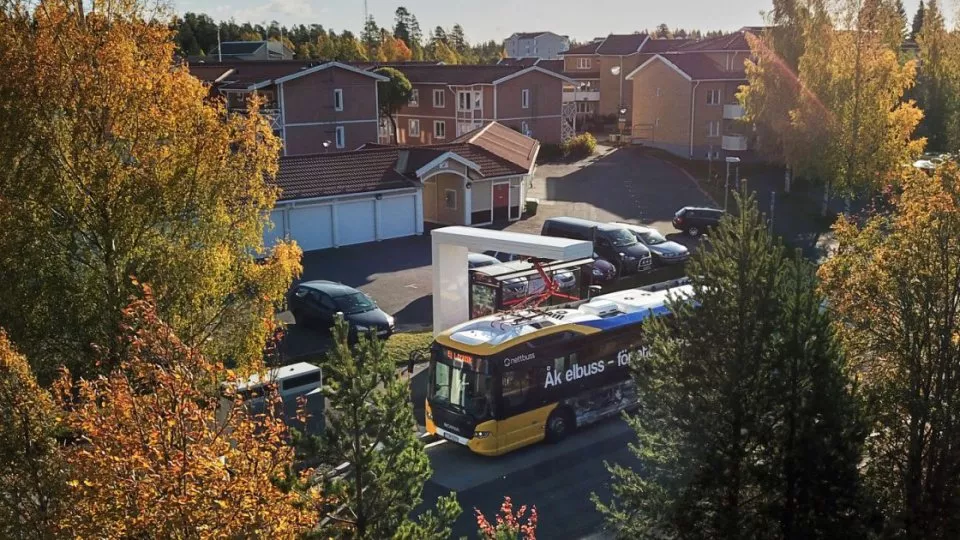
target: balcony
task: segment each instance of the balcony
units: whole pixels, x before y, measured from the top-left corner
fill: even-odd
[[[576,101],[578,102],[585,101],[600,101],[600,91],[563,91],[563,103]]]
[[[746,151],[748,148],[748,144],[747,137],[743,135],[732,134],[730,135],[723,135],[721,145],[722,150],[727,151]]]
[[[261,109],[261,115],[269,122],[270,126],[273,131],[278,131],[282,130],[283,123],[282,118],[281,111],[278,109]]]
[[[737,120],[742,119],[745,115],[745,110],[741,105],[737,104],[725,104],[723,110],[723,118],[730,120]]]

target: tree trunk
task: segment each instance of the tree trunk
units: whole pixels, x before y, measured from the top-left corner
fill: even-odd
[[[393,115],[388,115],[388,118],[392,126],[393,142],[395,144],[399,144],[399,136],[397,124],[395,120]]]

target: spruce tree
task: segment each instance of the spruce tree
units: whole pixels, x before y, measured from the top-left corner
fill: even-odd
[[[922,0],[919,3],[918,9],[913,18],[910,37],[915,40],[917,36],[920,33],[923,26],[925,15],[925,6]]]
[[[317,532],[319,537],[329,537],[379,540],[390,538],[438,540],[447,538],[460,509],[453,494],[438,501],[436,512],[428,512],[414,520],[410,516],[411,511],[420,504],[423,485],[432,476],[429,460],[416,432],[408,384],[397,375],[395,363],[386,356],[383,343],[374,336],[363,337],[353,350],[348,343],[348,327],[340,316],[333,329],[333,346],[324,365],[324,389],[330,408],[323,436],[301,441],[301,449],[307,451],[318,466],[317,481],[321,482],[326,504],[321,510],[323,524]]]
[[[852,538],[858,536],[856,463],[862,432],[856,428],[856,412],[814,288],[811,270],[798,260],[789,264],[782,247],[771,237],[753,198],[739,196],[740,217],[724,219],[707,245],[690,262],[694,299],[671,303],[672,317],[651,320],[644,330],[653,355],[633,359],[632,370],[641,397],[638,413],[627,418],[639,441],[630,448],[643,465],[637,471],[618,465],[608,466],[613,478],[613,502],[595,501],[612,529],[622,538]]]

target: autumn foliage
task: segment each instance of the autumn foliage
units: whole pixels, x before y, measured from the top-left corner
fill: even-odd
[[[477,517],[478,533],[482,540],[535,540],[538,515],[535,505],[530,509],[530,513],[526,518],[527,506],[523,505],[514,513],[511,497],[505,497],[493,524],[476,508],[475,512]]]
[[[79,440],[62,451],[69,475],[71,511],[64,516],[61,529],[75,537],[134,538],[290,538],[302,533],[315,523],[311,495],[283,489],[280,481],[288,478],[293,455],[283,422],[269,412],[253,415],[240,405],[219,410],[218,383],[231,374],[183,343],[160,317],[148,287],[144,299],[135,301],[123,312],[127,351],[124,361],[108,375],[75,382],[65,371],[54,387],[60,405],[66,412],[63,423]]]

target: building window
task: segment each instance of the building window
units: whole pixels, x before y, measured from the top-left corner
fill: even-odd
[[[410,137],[420,137],[420,128],[419,119],[409,119],[408,124],[408,132]]]
[[[592,113],[592,107],[590,102],[578,101],[577,104],[577,113]]]
[[[434,121],[434,137],[437,139],[445,139],[445,121]]]
[[[445,108],[445,93],[443,89],[435,89],[433,92],[433,106],[436,108]]]
[[[521,132],[525,135],[529,136],[530,132],[528,122],[522,120],[521,125]]]
[[[458,94],[458,110],[463,111],[471,111],[473,108],[472,92],[468,91],[459,91]]]
[[[342,89],[334,89],[334,107],[335,111],[343,111],[343,93]]]
[[[661,96],[661,90],[658,86],[658,88],[656,88],[656,96],[659,97]]]
[[[343,149],[345,146],[345,128],[342,126],[337,126],[335,131],[336,147],[338,149]]]
[[[390,131],[389,124],[384,118],[379,121],[379,134],[380,138],[389,138],[391,135]]]
[[[585,57],[581,57],[577,59],[577,68],[583,70],[590,69],[591,67],[592,59],[588,57],[584,58]]]
[[[529,100],[529,89],[523,89],[521,95],[521,107],[525,109],[529,108],[530,105]]]
[[[444,205],[446,209],[453,210],[457,210],[457,194],[456,190],[450,189],[446,189],[444,193]]]
[[[707,91],[706,98],[707,96],[707,105],[716,105],[720,104],[721,92],[719,89],[712,89]]]
[[[419,99],[419,89],[413,89],[408,102],[408,106],[413,107],[418,107]]]
[[[655,121],[655,127],[659,127],[659,118],[656,118]]]
[[[708,137],[718,137],[720,134],[720,121],[710,121],[707,123],[708,131]]]

